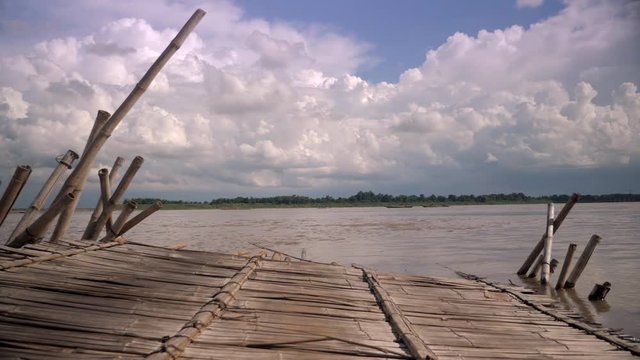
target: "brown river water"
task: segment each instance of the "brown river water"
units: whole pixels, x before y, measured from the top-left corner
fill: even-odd
[[[185,242],[190,249],[235,253],[243,251],[256,254],[260,249],[251,244],[257,244],[311,260],[349,265],[353,263],[374,268],[378,271],[453,277],[457,276],[453,270],[458,270],[499,282],[511,282],[537,288],[536,282],[522,281],[515,273],[545,230],[546,204],[529,205],[481,205],[440,208],[353,208],[222,210],[164,210],[156,213],[128,233],[128,240],[157,245],[173,245]],[[564,305],[581,313],[586,320],[601,323],[613,329],[624,328],[624,333],[640,338],[640,213],[640,203],[582,204],[578,202],[554,237],[553,256],[561,262],[550,282],[554,285],[569,242],[576,243],[578,247],[574,256],[574,264],[593,233],[603,237],[574,290],[544,290]],[[605,301],[591,303],[587,297],[594,284],[609,281],[613,286]],[[75,238],[80,236],[89,216],[87,211],[79,211],[68,236]],[[19,214],[11,213],[0,232],[0,239],[4,239],[11,224],[17,222]],[[563,205],[556,204],[556,214]]]

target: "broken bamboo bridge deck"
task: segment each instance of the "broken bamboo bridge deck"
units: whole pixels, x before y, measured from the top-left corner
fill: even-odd
[[[452,279],[377,273],[369,269],[303,261],[280,261],[260,256],[248,257],[199,251],[170,249],[120,241],[98,244],[66,241],[56,244],[50,243],[32,244],[19,249],[0,247],[0,357],[25,359],[83,358],[222,359],[416,359],[612,359],[637,358],[638,346],[611,335],[608,330],[580,322],[570,313],[558,309],[544,296],[523,293],[520,289],[492,284],[472,277]]]

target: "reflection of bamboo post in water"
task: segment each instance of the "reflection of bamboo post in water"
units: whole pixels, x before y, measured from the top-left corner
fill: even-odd
[[[86,180],[89,171],[97,155],[115,129],[151,84],[154,79],[168,61],[182,45],[187,37],[206,13],[202,10],[198,9],[185,24],[176,36],[143,76],[132,91],[105,124],[82,156],[77,166],[67,179],[60,192],[62,194],[76,191],[81,188]],[[45,233],[50,223],[49,223],[41,229],[39,234],[33,234],[39,237]],[[61,228],[59,236],[62,237],[66,229]]]
[[[8,242],[23,231],[26,227],[30,225],[34,216],[41,210],[49,195],[55,185],[59,180],[66,169],[71,169],[72,164],[78,157],[77,153],[69,149],[60,159],[56,159],[58,163],[41,189],[32,202],[29,208],[25,212],[21,219],[14,229],[9,238]]]
[[[133,201],[128,201],[121,211],[118,217],[111,227],[107,228],[107,232],[105,237],[99,241],[104,242],[108,242],[113,240],[119,233],[122,229],[126,221],[130,215],[137,207],[137,203]]]
[[[573,243],[571,243],[568,248],[563,265],[556,284],[555,289],[561,289],[564,285],[572,261],[573,255],[576,249],[577,245]]]
[[[156,211],[163,207],[161,201],[156,201],[156,202],[135,216],[130,220],[125,223],[120,231],[117,235],[119,236],[124,234],[132,228],[152,214]]]
[[[84,185],[89,174],[90,168],[86,168],[84,173],[76,186],[68,191],[59,193],[59,196],[68,192],[72,192],[75,196],[74,200],[65,207],[60,214],[59,218],[50,238],[50,242],[55,242],[62,238],[71,222],[72,217],[74,213],[81,195]],[[80,162],[85,158],[88,149],[109,118],[111,114],[103,110],[99,110],[97,114],[92,128],[90,134],[84,147]],[[70,177],[74,174],[72,173]]]
[[[529,269],[540,253],[543,249],[544,245],[545,236],[544,234],[529,255],[521,267],[517,272],[518,275],[522,275],[526,274]],[[580,195],[578,193],[574,193],[563,207],[559,214],[555,219],[553,225],[553,234],[557,231],[568,214],[572,208],[578,200]]]
[[[27,165],[19,165],[16,169],[12,178],[0,200],[0,226],[3,223],[27,181],[31,172],[31,167]]]
[[[103,209],[103,201],[100,196],[83,234],[82,239],[88,238],[95,230],[96,224],[99,217]],[[108,179],[110,186],[115,181],[115,177],[118,171],[121,167],[124,161],[123,157],[117,157],[109,173]]]
[[[564,288],[574,288],[577,281],[587,264],[596,247],[600,243],[601,237],[595,234],[590,238],[590,239],[586,247],[582,253],[571,274],[568,278],[564,285]]]
[[[553,221],[554,223],[554,207],[553,203],[548,203],[547,220],[547,229],[544,244],[544,256],[542,264],[541,276],[540,281],[543,285],[549,282],[549,275],[551,271],[550,267],[552,246],[554,230]]]
[[[141,167],[144,160],[141,156],[136,156],[123,176],[118,186],[108,200],[104,204],[102,213],[96,222],[96,226],[92,234],[87,238],[90,240],[97,240],[102,230],[107,224],[111,217],[111,214],[115,209],[123,195],[130,185],[137,172]]]
[[[42,238],[34,234],[39,234],[43,233],[41,229],[51,222],[68,204],[74,200],[74,196],[72,193],[68,193],[65,197],[60,198],[53,203],[42,215],[29,226],[19,235],[6,245],[15,248],[21,247],[26,244],[38,242]]]
[[[537,276],[537,274],[541,267],[544,260],[544,258],[542,254],[540,254],[537,261],[531,269],[530,274],[529,272],[528,278],[533,278]]]
[[[571,300],[574,306],[585,319],[588,323],[596,323],[595,317],[589,305],[582,299],[578,296],[577,292],[573,289],[568,289],[558,293],[566,293]]]

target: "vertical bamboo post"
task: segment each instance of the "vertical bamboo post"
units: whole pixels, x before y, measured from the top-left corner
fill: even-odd
[[[526,274],[529,269],[544,247],[545,236],[544,234],[529,255],[521,267],[517,272],[518,275],[522,275]],[[559,228],[566,217],[579,198],[581,194],[574,193],[563,207],[559,214],[555,219],[553,225],[553,232],[555,233]]]
[[[100,185],[100,197],[101,203],[106,204],[108,203],[111,195],[111,185],[109,181],[109,170],[105,168],[100,169],[98,173]]]
[[[573,256],[577,246],[573,243],[571,243],[568,248],[563,265],[556,284],[555,289],[558,290],[563,287],[567,277],[569,268],[571,264]]]
[[[564,288],[574,288],[577,281],[586,266],[596,247],[599,243],[602,238],[594,233],[590,239],[586,247],[582,253],[570,275],[564,285]]]
[[[65,197],[60,198],[53,203],[40,217],[29,226],[18,236],[6,245],[8,246],[17,248],[29,243],[34,243],[39,241],[42,237],[33,234],[38,234],[43,233],[40,229],[52,221],[64,208],[68,204],[74,200],[74,196],[72,193],[68,193]]]
[[[549,203],[547,213],[547,227],[544,245],[544,258],[542,264],[541,276],[540,280],[543,285],[547,283],[549,279],[550,269],[551,256],[553,237],[554,232],[553,230],[554,216],[555,216],[553,203]]]
[[[137,203],[133,201],[128,201],[126,205],[123,208],[118,217],[111,228],[108,229],[106,235],[100,242],[108,242],[116,238],[130,215],[137,207]]]
[[[531,269],[530,274],[529,272],[528,278],[533,278],[537,276],[537,274],[541,268],[544,258],[542,254],[540,254],[537,260]]]
[[[76,191],[81,188],[85,182],[92,164],[101,148],[106,142],[118,125],[147,89],[157,75],[184,42],[187,37],[206,13],[202,10],[198,9],[185,24],[168,46],[143,76],[134,89],[104,125],[84,153],[75,169],[67,179],[60,193],[63,194]],[[62,237],[66,231],[66,227],[61,227],[59,231],[59,237]],[[41,236],[47,229],[50,223],[41,229],[42,233],[36,235]]]
[[[90,169],[87,169],[84,175],[84,181],[78,186],[68,191],[71,192],[75,195],[74,200],[69,203],[61,212],[56,225],[50,239],[51,242],[55,242],[62,238],[66,232],[76,208],[79,200]],[[103,110],[99,110],[94,121],[92,128],[82,153],[81,160],[82,161],[90,145],[106,123],[111,115],[109,112]],[[61,191],[58,196],[66,193]]]
[[[139,223],[158,210],[163,207],[161,201],[157,201],[146,209],[142,211],[130,220],[126,222],[118,234],[118,236],[125,234],[128,231]]]
[[[96,224],[99,217],[103,209],[103,200],[99,197],[98,201],[82,236],[82,240],[88,238],[95,230]],[[108,181],[110,185],[114,183],[116,174],[124,163],[124,159],[121,157],[117,157],[109,173]]]
[[[58,160],[56,159],[58,163],[41,189],[34,199],[30,206],[26,211],[19,222],[14,229],[7,242],[8,242],[23,231],[26,227],[30,225],[34,216],[40,211],[41,211],[53,188],[60,179],[66,169],[71,169],[74,161],[79,158],[78,154],[71,150],[69,150]]]
[[[111,217],[111,214],[130,185],[137,172],[141,167],[144,160],[141,156],[136,156],[123,176],[118,186],[108,200],[104,204],[103,211],[96,223],[96,227],[90,237],[86,238],[89,240],[97,240],[102,230],[107,224]]]
[[[27,165],[19,165],[16,169],[12,178],[0,200],[0,226],[2,225],[20,193],[21,192],[31,173],[31,167]]]

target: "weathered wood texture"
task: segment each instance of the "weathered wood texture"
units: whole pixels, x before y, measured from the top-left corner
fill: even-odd
[[[435,359],[566,359],[604,359],[633,358],[634,345],[619,342],[604,329],[580,323],[573,316],[556,310],[545,296],[523,295],[518,289],[500,287],[477,279],[446,279],[373,273],[356,268],[338,265],[270,260],[187,250],[176,250],[128,243],[114,242],[89,245],[84,242],[29,244],[19,249],[0,246],[0,357],[45,359],[66,358],[139,358],[168,359],[176,357],[187,359],[411,359],[417,357]]]

